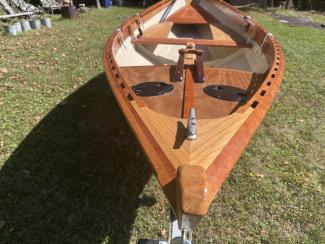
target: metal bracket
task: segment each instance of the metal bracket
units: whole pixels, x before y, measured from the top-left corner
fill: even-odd
[[[179,57],[178,62],[176,66],[176,69],[174,79],[175,82],[179,82],[183,81],[183,75],[184,69],[185,67],[194,66],[196,73],[197,77],[196,78],[196,83],[203,83],[205,79],[203,60],[203,51],[198,49],[195,49],[195,44],[189,42],[186,48],[184,49],[180,49],[179,52]],[[191,57],[192,58],[187,58],[188,54],[190,56],[195,56],[195,59]],[[189,63],[188,60],[193,61],[193,63]],[[187,60],[185,63],[185,59]]]
[[[183,230],[181,231],[178,226],[178,222],[173,211],[173,210],[170,209],[170,218],[169,223],[170,221],[169,232],[169,239],[168,241],[154,240],[139,240],[137,244],[191,244],[192,242],[192,230]]]
[[[126,47],[124,40],[123,34],[121,29],[119,28],[116,30],[119,36],[119,39],[123,46]]]
[[[136,14],[137,18],[137,21],[140,27],[143,28],[144,27],[141,17],[140,13],[138,13]]]
[[[168,244],[191,244],[192,242],[192,230],[186,229],[188,230],[181,230],[179,229],[179,225],[176,217],[173,211],[174,210],[170,210],[170,222],[169,237]]]
[[[184,62],[185,54],[181,49],[179,52],[179,54],[180,54],[178,62],[176,66],[176,70],[174,80],[175,82],[179,82],[183,81],[184,66]]]
[[[138,28],[140,36],[141,36],[143,35],[144,27],[141,17],[140,13],[137,13],[136,16],[137,16],[137,20],[136,21],[139,27]]]
[[[179,228],[178,222],[174,213],[173,210],[170,209],[170,218],[169,223],[170,221],[169,230],[169,237],[168,244],[181,244],[182,238],[182,232]]]
[[[247,32],[249,28],[249,27],[251,24],[249,20],[251,19],[250,16],[243,16],[243,19],[247,22],[242,25],[242,29],[243,33]]]
[[[182,244],[191,244],[192,242],[192,230],[188,229],[187,230],[183,230],[182,233]]]

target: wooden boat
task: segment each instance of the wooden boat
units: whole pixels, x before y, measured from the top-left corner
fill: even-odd
[[[179,0],[175,1],[165,0],[157,3],[123,23],[117,31],[113,33],[107,42],[104,55],[104,64],[110,86],[127,120],[148,158],[159,182],[176,215],[181,229],[193,229],[203,216],[207,214],[209,206],[268,110],[279,88],[284,72],[284,59],[282,49],[274,37],[258,24],[230,5],[220,0]]]

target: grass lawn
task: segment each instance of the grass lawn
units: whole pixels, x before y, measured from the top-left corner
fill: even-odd
[[[273,9],[272,9],[274,13],[285,16],[298,17],[305,18],[318,23],[322,23],[325,24],[325,14],[320,14],[316,12],[316,13],[309,11],[296,11],[292,9],[287,9],[275,8]]]
[[[168,228],[168,205],[143,155],[123,117],[107,84],[102,65],[102,54],[105,40],[125,17],[136,13],[140,9],[113,7],[109,10],[93,10],[72,21],[54,17],[53,28],[35,31],[16,37],[0,36],[0,243],[135,243],[138,238],[159,238]],[[287,72],[279,95],[260,128],[227,180],[206,217],[195,232],[195,243],[261,243],[325,243],[325,65],[325,31],[303,27],[290,27],[272,19],[267,13],[252,11],[248,13],[274,34],[282,44],[286,56]]]

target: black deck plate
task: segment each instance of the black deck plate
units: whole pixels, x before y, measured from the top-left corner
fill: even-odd
[[[245,90],[236,87],[224,85],[210,85],[204,88],[204,92],[208,95],[215,98],[227,101],[242,102],[246,102],[248,99],[247,95]]]
[[[154,81],[152,82],[145,82],[132,86],[132,88],[136,95],[141,96],[147,97],[150,96],[159,96],[164,95],[170,92],[174,89],[174,85],[161,82]]]

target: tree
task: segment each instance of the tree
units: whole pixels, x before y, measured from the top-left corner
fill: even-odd
[[[293,8],[293,1],[291,0],[286,0],[285,8],[287,9],[292,8]]]
[[[267,2],[269,1],[265,0],[261,0],[261,3],[260,3],[262,7],[267,7]]]

